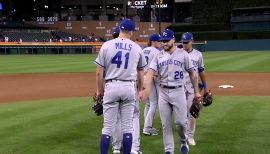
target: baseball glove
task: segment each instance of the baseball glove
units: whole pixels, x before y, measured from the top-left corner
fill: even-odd
[[[193,103],[190,108],[190,113],[194,118],[198,118],[201,110],[202,110],[202,106],[203,107],[201,98],[194,98],[193,101]]]
[[[99,96],[99,98],[96,93],[95,93],[93,97],[93,101],[94,103],[92,107],[91,107],[94,112],[97,116],[99,116],[103,114],[103,96]]]
[[[203,104],[202,102],[203,106],[207,106],[211,105],[213,101],[213,97],[211,92],[209,91],[210,92],[206,92],[203,97]]]

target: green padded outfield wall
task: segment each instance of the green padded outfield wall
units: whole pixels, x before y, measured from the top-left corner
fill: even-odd
[[[224,40],[212,41],[208,41],[205,47],[205,51],[259,51],[263,50],[266,51],[270,51],[270,39],[254,39],[252,40]]]
[[[231,10],[234,8],[250,7],[269,6],[270,6],[270,0],[192,0],[192,16],[193,24],[199,24],[220,23],[230,23]]]

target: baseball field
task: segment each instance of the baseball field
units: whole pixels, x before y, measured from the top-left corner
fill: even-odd
[[[93,62],[97,55],[22,55],[0,56],[0,154],[95,154],[99,153],[99,138],[101,133],[102,121],[102,117],[97,117],[90,110],[91,101],[90,96],[95,92],[95,66]],[[194,147],[190,147],[190,154],[270,154],[270,119],[270,51],[238,52],[225,52],[209,52],[203,53],[207,72],[207,79],[214,95],[214,102],[211,106],[204,108],[202,113],[198,120],[196,137],[197,145]],[[141,146],[143,154],[163,154],[162,132],[158,136],[148,137],[141,135]],[[159,115],[157,114],[154,126],[161,129],[161,125]],[[221,89],[217,87],[220,85],[233,85],[234,88]],[[143,112],[144,104],[141,104],[141,116]],[[179,140],[175,134],[175,144]],[[141,127],[143,124],[143,118],[141,118]],[[180,148],[176,146],[176,152]]]

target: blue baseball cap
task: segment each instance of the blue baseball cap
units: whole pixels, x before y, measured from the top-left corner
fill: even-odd
[[[135,31],[135,22],[130,19],[126,19],[122,20],[122,21],[120,25],[120,29],[122,30],[131,31]]]
[[[158,34],[153,34],[149,37],[149,41],[160,41],[160,35]]]
[[[169,29],[165,29],[162,33],[161,36],[160,41],[168,41],[174,38],[175,38],[174,33],[173,31]]]
[[[181,44],[180,43],[177,47],[181,49],[182,47],[183,49],[183,45]]]
[[[193,34],[190,32],[187,32],[183,33],[181,38],[181,42],[188,42],[193,41]]]
[[[115,28],[113,34],[119,34],[120,32],[120,27],[118,26],[116,27]]]

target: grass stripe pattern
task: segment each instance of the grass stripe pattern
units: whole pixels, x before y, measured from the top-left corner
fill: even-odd
[[[29,73],[58,73],[65,72],[69,73],[74,72],[95,72],[96,64],[95,66],[94,61],[97,55],[95,54],[89,54],[85,55],[20,55],[0,56],[0,74],[6,74]],[[222,52],[205,52],[203,53],[206,70],[209,72],[270,72],[270,51],[242,52],[243,51],[226,52]]]
[[[84,154],[89,154],[98,153],[99,145],[99,138],[101,133],[102,121],[102,117],[97,117],[94,113],[89,111],[90,102],[89,98],[81,97],[83,98],[59,99],[33,101],[14,103],[4,103],[0,104],[0,139],[0,154],[46,154],[44,153],[56,154],[62,153],[69,154],[75,153]],[[196,138],[197,144],[195,147],[190,147],[190,153],[197,154],[221,154],[232,153],[243,154],[256,153],[265,154],[270,151],[270,134],[268,132],[270,128],[270,123],[268,117],[270,117],[270,96],[258,97],[241,97],[233,96],[235,97],[216,96],[215,101],[213,105],[204,109],[198,121]],[[162,130],[158,136],[150,137],[141,136],[141,145],[143,153],[152,154],[163,154]],[[178,153],[180,147],[174,126],[175,138],[175,152]],[[157,113],[154,126],[160,129],[162,128],[159,116]],[[143,118],[143,111],[144,105],[141,103],[141,115]],[[141,129],[143,125],[143,121],[141,121]]]

